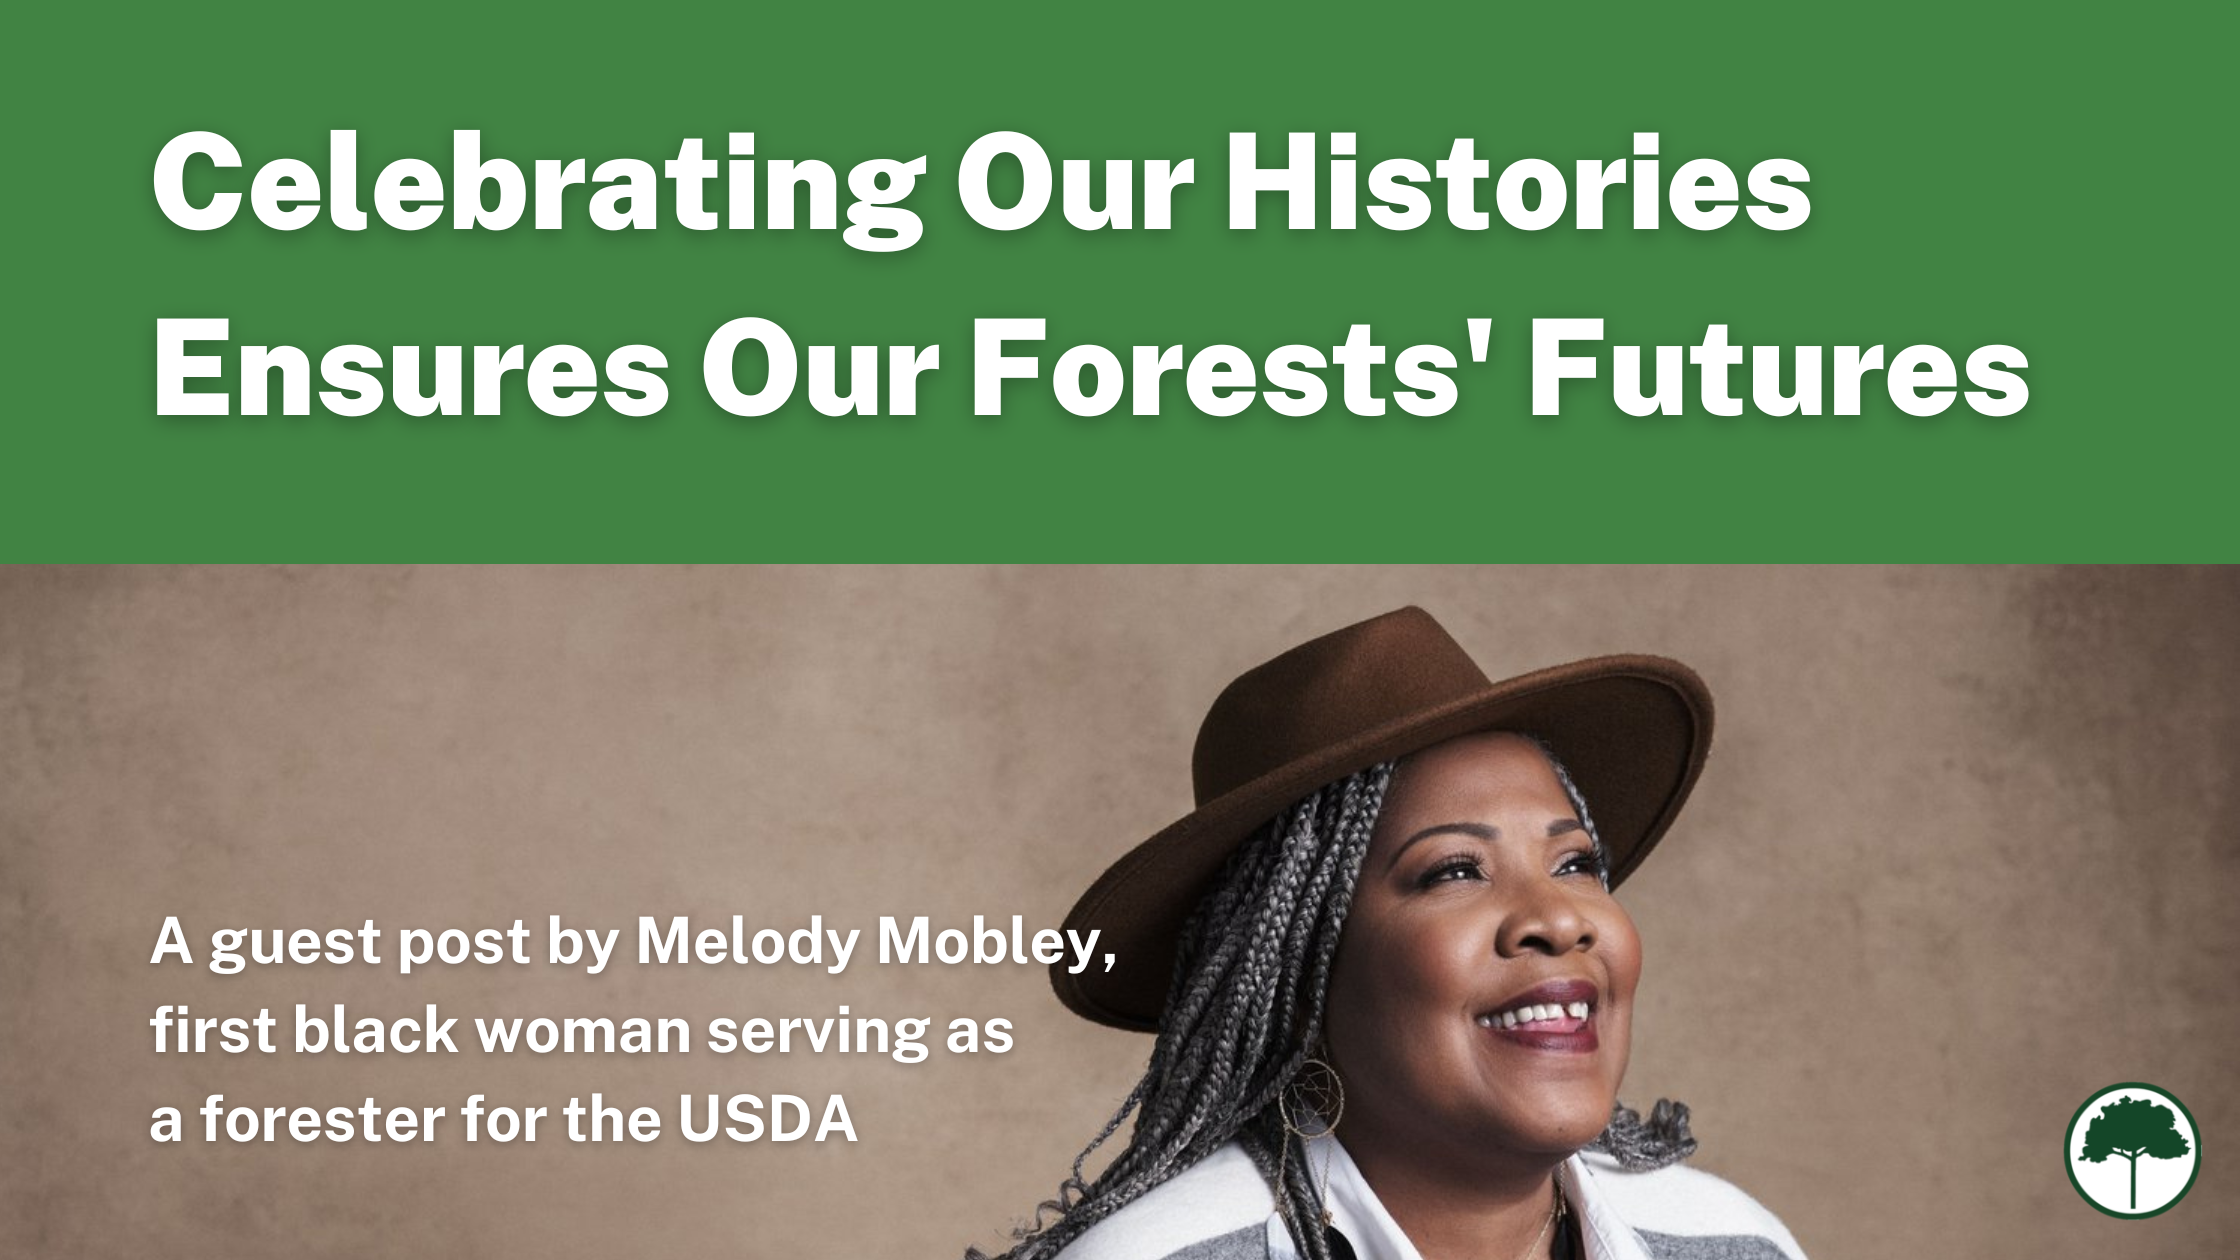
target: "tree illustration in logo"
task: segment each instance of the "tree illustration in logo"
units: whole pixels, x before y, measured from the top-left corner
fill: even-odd
[[[2147,1098],[2124,1098],[2108,1104],[2089,1123],[2081,1156],[2086,1162],[2099,1163],[2114,1155],[2130,1160],[2131,1184],[2131,1210],[2137,1210],[2137,1160],[2142,1156],[2160,1159],[2176,1159],[2187,1155],[2191,1149],[2185,1137],[2177,1131],[2173,1111]]]

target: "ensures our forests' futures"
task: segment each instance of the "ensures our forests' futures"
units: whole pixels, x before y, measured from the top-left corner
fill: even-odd
[[[2137,1210],[2137,1162],[2140,1157],[2177,1160],[2192,1150],[2186,1138],[2178,1132],[2174,1113],[2167,1107],[2146,1098],[2124,1098],[2107,1104],[2089,1124],[2081,1157],[2086,1162],[2101,1163],[2111,1156],[2123,1157],[2130,1162],[2130,1207]]]

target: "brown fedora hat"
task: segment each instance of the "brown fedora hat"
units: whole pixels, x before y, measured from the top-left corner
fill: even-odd
[[[1678,662],[1651,655],[1594,657],[1493,683],[1428,613],[1411,606],[1326,634],[1248,671],[1222,690],[1201,725],[1192,760],[1196,808],[1116,861],[1075,904],[1064,925],[1071,931],[1100,930],[1099,952],[1115,955],[1113,967],[1068,974],[1064,962],[1051,966],[1052,985],[1068,1009],[1099,1024],[1139,1031],[1156,1030],[1185,921],[1232,851],[1250,833],[1306,794],[1358,770],[1475,731],[1507,728],[1537,736],[1556,752],[1587,802],[1610,860],[1613,886],[1630,874],[1669,827],[1705,764],[1712,728],[1712,698],[1697,674]]]

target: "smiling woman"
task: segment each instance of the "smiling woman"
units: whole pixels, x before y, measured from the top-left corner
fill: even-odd
[[[1121,961],[1107,972],[1051,972],[1060,999],[1086,1019],[1159,1034],[1143,1077],[1008,1254],[1009,1260],[1223,1260],[1358,1257],[1362,1260],[1780,1260],[1802,1255],[1781,1222],[1732,1185],[1678,1164],[1694,1151],[1685,1108],[1660,1101],[1648,1122],[1618,1103],[1643,952],[1631,920],[1610,894],[1668,829],[1702,767],[1712,730],[1709,692],[1688,668],[1658,657],[1602,657],[1493,683],[1421,609],[1406,608],[1313,640],[1245,673],[1213,703],[1193,754],[1197,809],[1123,857],[1078,901],[1067,927],[1102,931]],[[1133,1114],[1129,1143],[1092,1177],[1086,1162]]]

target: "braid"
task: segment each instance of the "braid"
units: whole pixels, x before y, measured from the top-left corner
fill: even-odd
[[[1627,1171],[1646,1171],[1679,1162],[1694,1154],[1698,1145],[1689,1128],[1690,1113],[1687,1105],[1668,1099],[1659,1099],[1645,1123],[1639,1113],[1621,1104],[1614,1105],[1609,1126],[1589,1147],[1609,1154]]]
[[[1542,752],[1591,842],[1605,889],[1609,887],[1611,872],[1606,850],[1584,799],[1565,766],[1545,741],[1532,736],[1532,741]]]
[[[1238,1142],[1268,1182],[1302,1260],[1331,1260],[1330,1243],[1320,1227],[1323,1207],[1311,1177],[1304,1143],[1284,1125],[1278,1102],[1321,1040],[1330,975],[1359,875],[1396,763],[1385,761],[1311,793],[1259,829],[1239,847],[1183,929],[1158,1035],[1144,1074],[1071,1167],[1058,1192],[1013,1234],[1014,1246],[994,1260],[1050,1260],[1075,1238],[1232,1140]],[[1629,1109],[1614,1107],[1611,1128],[1595,1142],[1627,1167],[1661,1167],[1693,1152],[1685,1108],[1661,1100],[1646,1125]],[[1128,1145],[1092,1179],[1085,1165],[1132,1115],[1135,1123]],[[1601,843],[1576,787],[1551,752],[1549,761],[1600,854]],[[975,1247],[965,1260],[992,1260]]]
[[[1329,972],[1393,766],[1386,762],[1324,787],[1283,812],[1242,844],[1184,929],[1159,1035],[1143,1077],[1079,1158],[1054,1199],[1044,1202],[1001,1260],[1044,1260],[1099,1222],[1232,1140],[1238,1140],[1269,1181],[1305,1260],[1329,1260],[1329,1245],[1319,1230],[1301,1230],[1298,1221],[1319,1221],[1321,1209],[1299,1141],[1284,1129],[1277,1101],[1319,1041]],[[1134,1130],[1127,1146],[1092,1180],[1084,1170],[1089,1157],[1133,1114]]]

